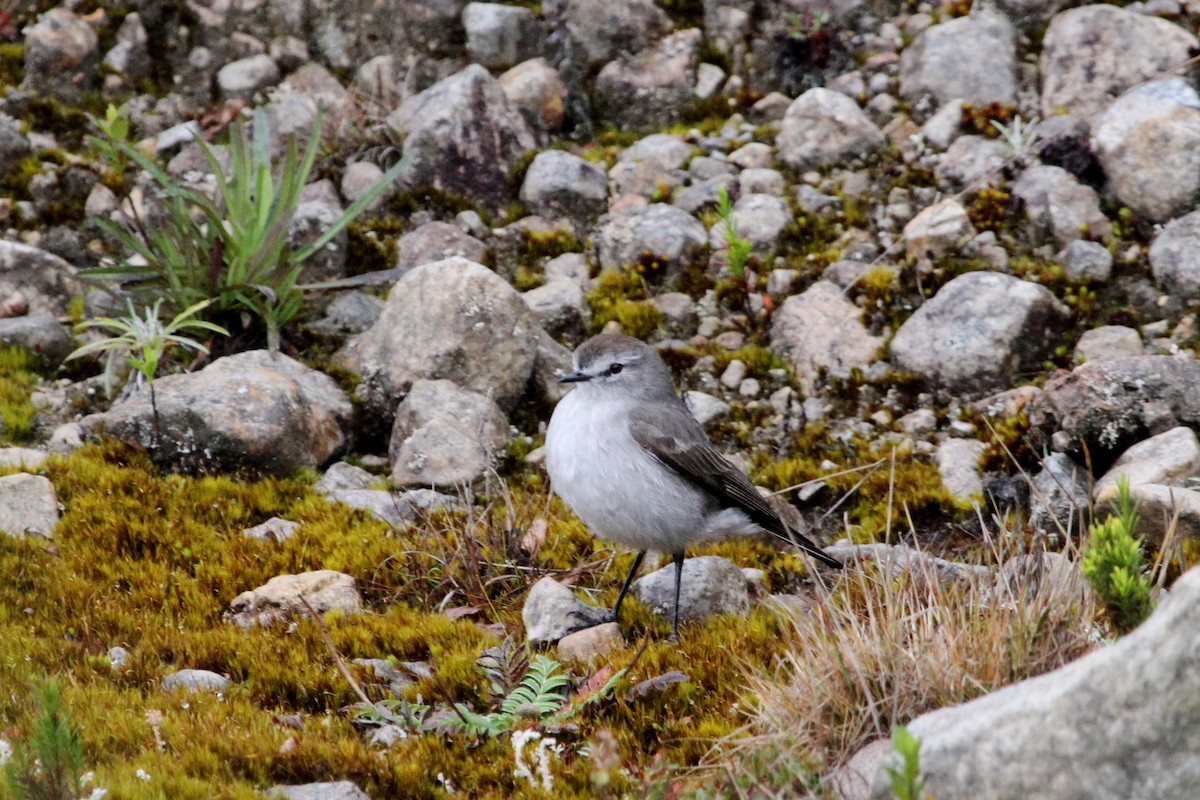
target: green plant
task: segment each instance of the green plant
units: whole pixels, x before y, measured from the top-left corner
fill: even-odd
[[[1114,515],[1110,515],[1104,522],[1092,525],[1088,541],[1082,552],[1081,569],[1108,610],[1110,618],[1118,631],[1124,632],[1133,629],[1148,617],[1153,608],[1150,579],[1142,551],[1142,540],[1133,535],[1138,523],[1138,516],[1131,500],[1127,476],[1122,475],[1118,480]]]
[[[106,138],[92,140],[103,151],[106,146],[146,171],[167,195],[162,222],[150,228],[139,219],[132,220],[136,234],[109,220],[99,219],[97,224],[143,261],[140,265],[127,259],[115,266],[90,270],[85,274],[92,279],[131,279],[137,282],[135,289],[154,296],[165,295],[170,309],[184,308],[213,297],[221,311],[249,311],[265,323],[268,349],[279,350],[281,329],[301,310],[302,296],[296,287],[304,262],[360,215],[402,171],[406,162],[399,162],[312,242],[293,251],[287,240],[288,227],[313,168],[318,153],[321,113],[316,114],[302,154],[294,138],[289,139],[283,158],[273,166],[270,154],[270,134],[266,114],[260,109],[254,114],[251,139],[240,124],[231,127],[229,177],[210,146],[197,139],[215,177],[217,191],[215,200],[179,184],[156,163],[127,142],[112,138],[112,125],[100,128]]]
[[[1035,115],[1027,124],[1023,121],[1021,116],[1017,115],[1008,126],[994,119],[990,121],[990,125],[997,130],[1016,158],[1022,158],[1026,156],[1037,141],[1039,120]]]
[[[905,726],[896,726],[892,732],[893,755],[899,763],[898,767],[887,765],[885,769],[888,775],[893,795],[899,800],[921,800],[925,782],[920,777],[919,751],[922,743]]]
[[[4,765],[5,784],[9,795],[14,800],[74,800],[83,796],[82,779],[84,757],[81,741],[62,706],[58,683],[52,676],[32,684],[39,711],[26,740],[18,743]]]
[[[732,203],[726,188],[722,185],[718,191],[718,216],[724,224],[724,236],[727,250],[726,255],[727,265],[732,275],[739,281],[744,280],[746,266],[751,254],[752,248],[751,242],[739,236],[735,221],[732,216]]]
[[[133,144],[130,137],[131,127],[129,118],[116,106],[109,104],[104,118],[89,116],[91,122],[101,133],[102,137],[89,137],[88,141],[99,150],[102,157],[107,161],[110,168],[117,176],[122,176],[131,162],[125,150]]]
[[[145,307],[143,316],[138,314],[131,300],[127,299],[129,313],[126,317],[112,318],[104,317],[80,322],[78,329],[98,328],[114,332],[116,335],[84,345],[72,352],[66,359],[71,360],[91,353],[108,351],[104,372],[106,388],[111,394],[111,385],[118,357],[125,353],[124,362],[135,370],[138,386],[148,383],[157,442],[159,426],[156,401],[153,382],[164,354],[173,346],[204,353],[209,349],[199,342],[182,334],[193,331],[204,331],[226,336],[229,332],[216,324],[192,318],[211,304],[213,300],[206,300],[189,306],[164,325],[159,318],[162,299],[157,299],[152,307]]]

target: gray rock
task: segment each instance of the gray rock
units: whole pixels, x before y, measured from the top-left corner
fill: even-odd
[[[1061,247],[1084,236],[1108,238],[1111,230],[1111,224],[1100,208],[1099,197],[1093,188],[1079,182],[1068,172],[1060,167],[1040,165],[1025,170],[1013,185],[1012,194],[1024,204],[1025,214],[1036,234],[1050,238]]]
[[[381,167],[371,161],[356,161],[346,166],[339,187],[342,195],[348,203],[353,203],[368,193],[383,177],[385,173]],[[377,198],[366,208],[375,210],[381,206],[387,193]]]
[[[340,461],[330,466],[314,485],[314,490],[320,493],[325,494],[343,490],[363,490],[372,488],[376,482],[376,478],[368,471],[344,461]]]
[[[564,0],[545,6],[547,21],[553,24],[562,23],[572,43],[576,47],[585,66],[596,68],[624,53],[637,53],[643,51],[652,43],[670,31],[671,23],[667,15],[650,0],[615,0],[599,10],[593,0]]]
[[[922,210],[905,225],[902,235],[909,258],[936,258],[956,252],[977,234],[967,214],[966,210],[958,199],[950,197]]]
[[[223,97],[227,100],[250,100],[257,93],[278,83],[281,77],[280,69],[267,54],[263,53],[236,60],[222,67],[217,73],[217,83]]]
[[[196,373],[164,376],[154,381],[158,419],[157,431],[149,391],[142,389],[114,406],[98,420],[107,434],[145,447],[157,463],[185,472],[225,471],[236,472],[248,470],[286,476],[303,467],[315,468],[348,447],[352,409],[349,400],[332,379],[280,353],[249,351],[218,359]]]
[[[1015,26],[1027,33],[1044,27],[1049,20],[1065,6],[1070,4],[1070,0],[980,0],[979,8],[985,6],[1005,15]]]
[[[771,167],[774,163],[774,148],[762,142],[749,142],[730,153],[727,157],[727,162],[745,170]]]
[[[346,114],[350,113],[352,102],[349,92],[336,77],[320,64],[311,62],[302,66],[281,82],[270,94],[270,100],[266,110],[271,124],[270,129],[277,152],[282,153],[289,136],[306,137],[312,126],[318,107],[323,110],[322,136],[331,137],[345,134],[338,129],[346,123]]]
[[[1171,22],[1108,5],[1096,4],[1068,10],[1055,16],[1046,30],[1039,64],[1042,77],[1041,116],[1048,118],[1064,110],[1090,117],[1104,110],[1111,100],[1137,84],[1170,72],[1172,67],[1188,58],[1190,50],[1198,45],[1196,37]]]
[[[985,443],[974,439],[947,439],[938,446],[936,453],[936,461],[941,481],[948,491],[959,501],[968,502],[981,496],[984,488],[979,466],[980,459],[986,448]]]
[[[244,529],[241,533],[247,538],[265,541],[282,542],[292,537],[301,527],[301,523],[278,517],[274,517],[259,525]]]
[[[1069,280],[1102,282],[1108,280],[1111,274],[1113,258],[1109,250],[1100,243],[1076,238],[1057,254],[1056,259],[1061,263],[1064,273]]]
[[[1133,633],[1056,671],[995,691],[971,702],[921,715],[907,726],[921,742],[920,764],[927,791],[941,800],[1014,800],[1035,797],[1100,800],[1122,800],[1133,797],[1181,800],[1193,797],[1200,780],[1200,763],[1193,757],[1200,744],[1200,672],[1192,668],[1200,656],[1200,641],[1178,633],[1200,626],[1200,572],[1193,570],[1181,577],[1154,615]],[[870,797],[880,800],[892,797],[890,781],[882,769],[875,770]]]
[[[10,172],[16,169],[19,161],[33,152],[28,138],[21,132],[19,122],[11,117],[4,115],[0,115],[0,167]]]
[[[624,644],[618,624],[613,621],[586,628],[564,636],[558,641],[557,652],[559,660],[566,663],[576,663],[586,665],[593,665],[599,660],[605,659],[610,653]]]
[[[650,298],[650,303],[662,314],[663,318],[662,326],[671,337],[686,338],[694,332],[697,324],[696,304],[689,295],[679,292],[666,292]]]
[[[57,495],[51,481],[43,476],[24,473],[17,473],[0,478],[0,531],[12,537],[21,538],[32,535],[50,539],[59,517]]]
[[[116,43],[105,55],[102,61],[104,68],[120,74],[129,81],[137,81],[149,76],[151,68],[151,57],[148,46],[148,36],[139,14],[134,12],[126,16],[116,34]]]
[[[589,271],[586,258],[582,253],[567,253],[556,257],[546,262],[543,268],[543,275],[548,282],[561,278],[575,282],[582,289],[586,289],[590,282]]]
[[[837,92],[821,88],[814,88],[804,93],[789,106],[776,139],[776,146],[780,160],[795,169],[800,170],[836,165],[854,158],[869,156],[886,146],[886,137],[867,117],[853,100]]]
[[[1080,363],[1108,359],[1121,358],[1140,355],[1143,353],[1143,343],[1141,335],[1135,329],[1123,326],[1103,326],[1083,332],[1074,351],[1076,361]]]
[[[695,74],[698,60],[697,51],[701,41],[701,31],[687,28],[665,37],[651,48],[629,57],[612,61],[605,65],[597,76],[593,90],[593,105],[598,119],[633,128],[663,127],[677,121],[694,101]]]
[[[99,56],[97,35],[85,21],[64,7],[52,9],[40,15],[35,23],[24,30],[24,79],[20,88],[25,91],[45,94],[65,102],[78,102],[83,92],[95,86]]]
[[[715,177],[680,188],[673,193],[672,204],[690,214],[697,214],[706,209],[716,209],[719,202],[720,192],[723,187],[732,198],[738,195],[737,179],[732,175],[726,174]],[[715,225],[710,234],[721,226]]]
[[[289,246],[298,250],[317,240],[343,215],[343,209],[328,181],[321,181],[325,186],[308,193],[309,187],[304,187],[307,195],[302,197],[293,214],[288,226],[287,239]],[[346,277],[348,233],[344,229],[303,262],[300,278],[301,283],[317,282]]]
[[[29,314],[44,314],[57,317],[66,315],[69,300],[85,291],[77,278],[75,268],[62,258],[35,247],[14,241],[0,240],[0,298],[7,298],[19,292],[25,296]]]
[[[603,171],[579,157],[561,150],[548,150],[537,154],[527,171],[520,192],[520,199],[535,213],[551,218],[565,217],[582,222],[593,220],[607,209],[607,179]]]
[[[500,212],[510,201],[509,174],[523,153],[536,147],[535,136],[521,115],[512,110],[498,84],[482,66],[472,65],[403,102],[388,118],[388,124],[404,136],[404,155],[409,164],[398,180],[405,187],[429,186],[474,200],[490,211]]]
[[[1160,222],[1193,209],[1200,184],[1200,96],[1187,84],[1176,78],[1140,86],[1121,96],[1100,116],[1094,132],[1093,143],[1096,154],[1118,199],[1136,213],[1152,221]]]
[[[360,291],[350,291],[339,294],[326,308],[324,317],[313,324],[311,327],[323,334],[331,336],[344,336],[363,332],[376,322],[381,315],[384,304],[379,298]]]
[[[553,643],[574,632],[609,621],[611,615],[608,610],[586,604],[577,598],[571,589],[547,575],[540,579],[530,590],[522,610],[522,617],[527,640],[532,643]]]
[[[129,656],[129,652],[126,648],[119,646],[114,646],[105,653],[109,663],[110,670],[115,671],[124,667],[128,660]]]
[[[381,658],[354,658],[353,663],[368,669],[376,681],[385,684],[389,692],[395,697],[399,697],[404,690],[415,685],[419,679],[431,676],[433,673],[428,662],[403,662],[398,666],[390,660]]]
[[[779,196],[783,195],[786,185],[783,174],[777,170],[768,168],[750,168],[742,171],[738,176],[738,186],[742,195],[758,194],[775,195]]]
[[[572,352],[544,331],[539,334],[537,353],[534,367],[533,380],[537,396],[550,403],[558,403],[571,387],[560,382],[560,378],[572,371]]]
[[[990,594],[998,601],[1006,603],[1031,602],[1054,609],[1059,614],[1092,607],[1091,587],[1078,565],[1061,552],[1035,551],[1027,554],[1019,554],[1005,561],[995,578]]]
[[[356,588],[354,578],[346,574],[332,570],[317,570],[294,575],[280,575],[270,579],[266,584],[238,595],[232,602],[225,616],[227,620],[243,628],[266,626],[309,613],[304,602],[316,613],[335,611],[345,614],[354,614],[363,611],[362,599]]]
[[[729,404],[710,394],[694,390],[689,390],[683,395],[685,403],[692,414],[703,426],[707,426],[711,423],[721,421],[729,417],[730,411]]]
[[[53,317],[42,313],[24,316],[0,318],[0,345],[21,347],[40,355],[47,363],[57,365],[63,361],[73,348],[73,343],[69,331]]]
[[[1013,154],[1006,142],[974,135],[966,135],[954,140],[934,169],[938,179],[956,189],[996,187],[1003,177],[1002,170]]]
[[[198,669],[183,669],[170,673],[164,677],[162,683],[163,689],[170,692],[182,690],[193,692],[205,691],[217,693],[225,691],[232,683],[229,679],[217,673],[208,670]]]
[[[687,173],[692,181],[705,181],[715,177],[736,174],[738,169],[726,159],[705,155],[695,157],[687,164]]]
[[[463,10],[462,21],[467,37],[467,53],[471,60],[490,69],[505,69],[538,55],[541,45],[542,34],[540,25],[533,12],[526,8],[493,3],[471,2]]]
[[[785,228],[794,221],[794,217],[786,202],[780,197],[764,194],[747,194],[738,198],[733,208],[731,217],[739,237],[750,241],[756,251],[766,254],[773,253]],[[714,225],[710,238],[710,245],[716,249],[724,243],[726,235],[724,222],[719,222]]]
[[[1129,490],[1130,500],[1138,514],[1137,536],[1143,540],[1152,554],[1165,543],[1169,531],[1174,527],[1173,538],[1190,548],[1200,541],[1200,492],[1193,489],[1149,483],[1131,486]],[[1095,493],[1095,507],[1102,512],[1100,516],[1117,513],[1118,490],[1115,485],[1110,485]]]
[[[910,101],[915,101],[926,95],[932,95],[940,106],[957,98],[978,108],[994,103],[1007,106],[1014,105],[1017,97],[1015,36],[1012,26],[1004,16],[984,11],[953,19],[930,27],[919,33],[901,55],[899,85],[901,96]]]
[[[76,421],[59,425],[52,432],[47,446],[52,453],[67,454],[85,445],[83,426]]]
[[[649,197],[662,187],[673,188],[679,185],[682,179],[676,172],[693,152],[693,147],[678,136],[664,134],[653,134],[638,141],[622,152],[608,174],[613,197],[631,193]]]
[[[462,389],[450,380],[416,380],[397,409],[389,447],[389,458],[392,464],[391,480],[394,486],[414,485],[452,487],[473,482],[482,476],[508,440],[508,425],[504,414],[494,402],[486,396]]]
[[[534,364],[541,330],[534,315],[521,297],[507,282],[484,266],[461,258],[452,258],[414,268],[393,287],[379,321],[360,337],[356,347],[346,354],[344,363],[362,374],[361,393],[368,406],[390,423],[394,413],[395,398],[405,395],[417,379],[448,379],[471,391],[490,396],[503,408],[511,408],[523,395]]]
[[[590,309],[585,300],[583,290],[577,282],[568,278],[557,278],[549,280],[541,286],[522,293],[522,297],[537,317],[543,328],[552,336],[566,335],[575,337],[581,334],[585,324],[591,317]]]
[[[1180,426],[1151,437],[1128,448],[1095,483],[1093,491],[1098,496],[1110,488],[1115,487],[1122,476],[1133,486],[1144,484],[1157,484],[1183,486],[1187,479],[1200,475],[1200,443],[1192,429]]]
[[[771,348],[789,361],[804,392],[811,395],[825,377],[846,375],[853,368],[863,368],[872,362],[883,341],[883,337],[871,336],[861,321],[861,310],[846,299],[838,285],[825,281],[818,281],[802,294],[788,298],[774,314],[770,339]]]
[[[15,467],[28,471],[39,469],[45,461],[49,454],[44,450],[34,448],[18,447],[0,447],[0,467]]]
[[[928,145],[936,150],[943,151],[961,134],[962,122],[963,102],[961,98],[955,98],[944,102],[938,110],[925,123],[921,129],[921,134]]]
[[[268,791],[268,797],[284,800],[370,800],[369,796],[350,781],[339,781],[337,782],[323,782],[298,785],[278,785],[271,787]]]
[[[714,64],[707,62],[702,62],[697,65],[694,92],[695,97],[704,100],[712,98],[720,89],[728,77],[724,70]]]
[[[561,128],[565,117],[565,106],[568,95],[567,89],[559,73],[543,58],[534,58],[517,65],[500,75],[497,80],[511,107],[519,112],[531,129],[543,132],[555,132]]]
[[[1181,302],[1190,304],[1200,297],[1200,211],[1194,211],[1170,222],[1157,233],[1149,249],[1149,260],[1154,277]]]
[[[1042,395],[1027,410],[1035,426],[1056,425],[1076,450],[1085,444],[1098,461],[1122,451],[1135,442],[1178,426],[1200,427],[1200,395],[1194,389],[1200,385],[1200,363],[1193,359],[1162,356],[1138,356],[1129,358],[1088,362],[1065,374],[1053,374],[1047,381]]]
[[[396,243],[396,267],[405,270],[455,257],[478,263],[486,259],[488,252],[487,245],[465,232],[457,225],[433,220],[399,237]]]
[[[979,584],[990,577],[991,572],[988,567],[942,559],[905,545],[889,545],[881,543],[858,545],[839,543],[825,548],[827,553],[849,565],[861,562],[875,565],[895,576],[908,575],[917,581],[937,582],[945,584],[960,582],[971,584]]]
[[[684,268],[703,263],[708,237],[705,228],[697,219],[675,206],[657,203],[625,213],[613,213],[603,217],[594,235],[598,263],[604,269],[618,269],[630,264],[637,264],[648,255],[663,266],[667,281],[672,281]]]
[[[326,492],[325,496],[328,501],[368,512],[378,519],[394,528],[399,529],[438,509],[459,507],[456,498],[428,489],[416,489],[400,492],[364,488],[360,489],[337,489]]]
[[[1049,347],[1057,340],[1060,328],[1070,316],[1069,310],[1044,287],[1003,274],[991,272],[971,272],[953,279],[922,305],[898,330],[891,344],[892,359],[898,368],[919,374],[931,383],[962,391],[976,391],[1000,388],[1021,370],[1038,363]]]
[[[714,556],[701,556],[685,559],[679,601],[679,618],[681,622],[703,620],[717,614],[747,615],[749,610],[749,594],[746,579],[741,570],[729,560]],[[674,612],[675,565],[668,565],[637,580],[631,586],[632,595],[658,615],[670,620]]]

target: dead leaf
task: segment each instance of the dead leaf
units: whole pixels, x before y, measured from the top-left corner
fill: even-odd
[[[442,613],[453,621],[477,614],[481,611],[479,608],[471,606],[463,606],[444,609]]]
[[[604,687],[612,677],[615,672],[614,668],[610,665],[605,665],[585,681],[578,689],[575,694],[575,698],[580,700],[585,699],[593,695]]]
[[[532,522],[527,530],[522,537],[520,543],[521,548],[531,556],[535,556],[545,541],[548,531],[548,522],[543,518],[537,518]]]
[[[673,684],[691,681],[689,676],[677,670],[673,671],[642,681],[630,689],[626,696],[627,701],[645,696],[652,690],[664,690]]]
[[[278,749],[278,753],[281,755],[285,755],[295,751],[299,746],[299,742],[297,737],[293,736],[283,742]]]

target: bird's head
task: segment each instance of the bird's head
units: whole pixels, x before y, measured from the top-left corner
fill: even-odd
[[[600,334],[583,343],[575,352],[573,358],[573,371],[559,380],[564,383],[575,383],[585,385],[588,391],[601,391],[627,395],[642,399],[660,399],[675,394],[669,371],[659,354],[650,346],[639,340],[620,334]]]

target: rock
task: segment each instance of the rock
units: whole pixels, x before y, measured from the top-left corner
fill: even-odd
[[[543,274],[547,282],[561,278],[574,282],[582,289],[587,289],[590,284],[589,270],[585,256],[581,253],[566,253],[547,261],[543,267]]]
[[[325,314],[323,318],[313,323],[309,328],[327,336],[339,338],[363,332],[376,322],[381,315],[384,304],[379,298],[361,291],[349,291],[338,294],[325,310]]]
[[[1060,167],[1040,165],[1025,170],[1014,184],[1012,194],[1024,204],[1026,216],[1038,235],[1050,237],[1060,247],[1084,236],[1108,238],[1112,226],[1101,209],[1098,195],[1092,188],[1077,181],[1070,173]]]
[[[1108,5],[1096,4],[1068,10],[1055,16],[1045,32],[1039,66],[1042,78],[1041,115],[1046,119],[1065,110],[1088,118],[1104,110],[1111,100],[1136,85],[1169,72],[1177,64],[1187,59],[1198,43],[1196,37],[1171,22]]]
[[[43,476],[24,473],[18,473],[0,477],[0,532],[19,539],[33,534],[50,540],[59,517],[57,494],[51,481]]]
[[[551,218],[565,217],[581,222],[592,221],[607,209],[607,179],[603,171],[579,157],[560,150],[548,150],[537,154],[526,173],[520,192],[520,198],[534,213]]]
[[[181,690],[186,690],[192,692],[207,691],[217,693],[223,692],[232,684],[229,679],[217,673],[208,670],[198,669],[183,669],[170,673],[164,677],[162,683],[163,689],[171,692]]]
[[[1,115],[0,120],[0,167],[9,172],[16,170],[20,161],[33,151],[28,138],[21,131],[18,121],[6,115]]]
[[[698,48],[701,42],[701,32],[697,29],[686,29],[670,34],[653,46],[630,57],[611,61],[602,68],[596,78],[592,94],[597,119],[617,123],[628,128],[650,128],[663,127],[678,121],[694,100]]]
[[[586,604],[577,598],[570,588],[546,575],[533,585],[523,606],[522,617],[527,639],[530,643],[554,643],[575,632],[610,621],[610,611]]]
[[[76,278],[76,270],[67,262],[61,258],[38,248],[14,241],[0,240],[0,297],[7,298],[19,292],[25,296],[29,314],[44,314],[56,317],[66,316],[68,303],[71,298],[84,293],[82,285]]]
[[[281,75],[279,68],[267,54],[263,53],[236,60],[225,65],[217,73],[217,84],[225,101],[240,100],[251,100],[255,94],[279,83]]]
[[[337,782],[322,782],[297,785],[278,785],[271,787],[268,791],[268,797],[284,800],[370,800],[370,797],[350,781],[339,781]]]
[[[313,487],[315,491],[327,495],[333,492],[344,490],[360,490],[373,488],[377,479],[368,471],[344,461],[339,461],[329,467]]]
[[[259,525],[244,529],[241,533],[247,538],[268,541],[282,542],[292,537],[301,528],[301,523],[284,519],[279,517],[274,517]]]
[[[974,237],[977,233],[959,199],[950,197],[924,209],[904,226],[903,236],[908,256],[913,259],[926,258],[935,259],[955,252]]]
[[[958,137],[949,147],[935,168],[937,178],[956,189],[975,188],[989,188],[997,186],[1003,176],[1001,172],[1013,154],[1006,142],[974,135]]]
[[[1200,297],[1200,211],[1194,211],[1170,222],[1157,233],[1149,249],[1150,266],[1156,280],[1183,303],[1190,304]]]
[[[955,139],[959,137],[962,131],[962,122],[963,102],[961,98],[955,98],[944,102],[938,110],[922,125],[921,135],[929,146],[940,151],[945,151]]]
[[[542,37],[541,27],[533,12],[523,7],[471,1],[463,10],[462,21],[467,37],[467,53],[471,60],[490,69],[505,69],[538,55]]]
[[[973,584],[980,583],[990,577],[990,570],[986,567],[941,559],[905,545],[889,545],[880,543],[860,545],[838,543],[826,548],[826,552],[849,566],[859,563],[874,563],[894,576],[909,575],[916,581],[945,583],[962,582]]]
[[[330,183],[324,181],[306,187],[288,225],[287,236],[288,245],[294,250],[299,250],[318,239],[343,216],[344,211]],[[301,283],[318,282],[345,277],[348,239],[347,231],[343,230],[303,262],[300,278]]]
[[[1115,488],[1121,475],[1125,477],[1130,486],[1145,484],[1160,484],[1182,486],[1188,478],[1200,475],[1200,444],[1195,433],[1189,428],[1180,426],[1151,437],[1128,448],[1096,482],[1093,491],[1098,497],[1109,488]]]
[[[156,425],[149,392],[143,389],[115,405],[98,420],[106,433],[146,448],[157,463],[185,472],[225,471],[235,473],[248,471],[287,476],[303,467],[316,468],[348,447],[352,409],[349,400],[330,377],[281,354],[259,350],[219,358],[197,373],[163,376],[154,381],[158,421]]]
[[[518,293],[502,278],[482,265],[460,258],[453,258],[416,267],[393,286],[379,321],[361,336],[356,347],[346,354],[345,364],[362,375],[361,393],[366,404],[390,424],[397,397],[405,396],[416,379],[449,379],[468,390],[489,396],[503,409],[511,409],[524,393],[536,359],[540,330],[535,316]]]
[[[278,575],[259,588],[244,592],[234,599],[225,615],[227,620],[243,628],[268,625],[308,613],[303,601],[315,612],[323,614],[330,611],[352,614],[362,612],[363,605],[353,577],[333,570],[317,570],[294,575]]]
[[[661,326],[671,337],[686,338],[695,332],[697,321],[696,304],[689,295],[681,292],[667,292],[653,296],[649,302],[662,316]]]
[[[895,752],[891,739],[878,739],[861,748],[844,764],[835,769],[828,778],[828,784],[840,800],[863,800],[870,791],[872,777],[886,766],[892,766]]]
[[[45,461],[49,454],[44,450],[22,447],[0,447],[0,468],[16,467],[26,471],[39,469]]]
[[[703,620],[717,614],[747,615],[749,610],[749,594],[745,577],[737,566],[726,559],[714,556],[701,556],[685,559],[679,601],[679,618],[681,622]],[[631,587],[632,594],[655,614],[671,620],[675,609],[675,565],[672,563],[635,581]]]
[[[40,15],[35,23],[24,30],[24,79],[21,85],[23,91],[44,94],[68,103],[78,102],[84,92],[92,88],[96,84],[99,55],[99,43],[97,35],[85,21],[65,7],[52,9]]]
[[[1198,642],[1179,633],[1200,625],[1200,572],[1193,570],[1177,580],[1169,597],[1147,621],[1132,633],[1053,672],[993,692],[968,703],[927,713],[907,724],[912,734],[921,740],[920,765],[926,791],[942,800],[1012,800],[1039,797],[1121,800],[1133,797],[1179,800],[1194,797],[1194,787],[1200,784],[1200,763],[1195,758],[1200,722],[1200,671],[1195,670]],[[890,781],[882,769],[875,770],[870,797],[880,800],[892,797]],[[1082,784],[1079,776],[1104,776]]]
[[[1107,248],[1096,242],[1076,238],[1057,254],[1056,259],[1061,263],[1064,273],[1069,280],[1079,282],[1086,281],[1103,282],[1108,280],[1111,274],[1113,260],[1112,255]]]
[[[69,331],[53,317],[45,314],[0,318],[0,345],[21,347],[40,355],[47,364],[59,365],[73,349],[73,343]]]
[[[763,142],[749,142],[730,153],[726,156],[728,163],[743,169],[768,168],[774,164],[774,149]]]
[[[1061,553],[1056,552],[1036,551],[1032,553],[1016,555],[1005,562],[996,576],[991,595],[1002,602],[1015,603],[1032,603],[1052,609],[1052,614],[1077,613],[1079,609],[1091,607],[1091,587],[1078,565]]]
[[[590,666],[608,657],[610,653],[623,645],[624,641],[617,623],[609,622],[586,628],[567,635],[558,641],[557,649],[558,659],[565,663],[575,663]]]
[[[398,180],[406,188],[430,187],[474,200],[490,211],[499,213],[509,202],[509,174],[523,153],[537,146],[534,134],[521,116],[512,110],[495,79],[480,65],[472,65],[403,102],[388,118],[388,124],[404,137],[404,155],[409,164]]]
[[[692,415],[704,426],[708,426],[710,423],[723,420],[729,416],[730,410],[729,404],[710,394],[694,390],[688,390],[684,395],[684,401]]]
[[[923,29],[902,53],[900,61],[899,89],[902,97],[914,102],[926,95],[932,95],[939,106],[956,99],[978,108],[994,104],[1014,106],[1017,98],[1015,34],[1009,21],[1001,15],[984,10]]]
[[[602,269],[616,269],[648,259],[662,265],[667,284],[673,282],[685,268],[703,263],[708,241],[707,231],[698,220],[680,209],[666,204],[657,203],[626,213],[611,213],[602,218],[594,235],[597,259]]]
[[[987,446],[983,442],[971,439],[947,439],[938,446],[936,457],[939,474],[946,489],[959,501],[968,502],[983,494],[983,482],[979,467],[979,461]]]
[[[1123,326],[1104,326],[1083,332],[1077,344],[1074,355],[1077,363],[1134,356],[1143,354],[1143,344],[1141,336],[1135,329]]]
[[[897,332],[891,343],[891,358],[899,369],[919,374],[930,383],[961,391],[978,391],[1000,388],[1021,370],[1038,363],[1046,351],[1058,338],[1059,331],[1070,315],[1070,311],[1044,287],[995,272],[973,272],[961,275],[949,282],[912,314]]]
[[[496,404],[486,396],[462,389],[451,381],[417,379],[397,409],[389,447],[389,458],[392,464],[391,481],[394,486],[414,485],[452,487],[473,482],[484,474],[508,440],[508,424],[504,414]]]
[[[883,148],[887,142],[885,136],[867,117],[853,100],[840,93],[822,88],[814,88],[804,93],[789,106],[775,141],[779,159],[794,169],[801,170],[836,165],[851,159],[869,156]]]
[[[780,197],[764,194],[747,194],[738,198],[733,208],[731,215],[738,236],[749,241],[759,253],[769,254],[774,252],[786,227],[793,222],[794,216],[785,201]],[[710,245],[715,248],[725,241],[725,227],[723,222],[719,222],[713,226],[716,242],[710,234]]]
[[[383,169],[371,161],[357,161],[346,165],[339,187],[340,192],[345,200],[351,204],[367,194],[385,175]],[[367,206],[367,210],[373,210],[381,207],[387,192],[378,197]]]
[[[560,75],[545,59],[539,57],[520,63],[500,75],[497,80],[511,107],[520,113],[530,127],[535,131],[556,132],[562,127],[565,115],[565,105],[568,93]]]
[[[702,100],[711,99],[721,88],[728,76],[723,69],[716,65],[708,62],[702,62],[697,65],[694,92],[695,97]]]
[[[1144,483],[1129,487],[1130,500],[1138,514],[1138,524],[1134,534],[1145,542],[1149,552],[1154,553],[1166,542],[1168,532],[1174,526],[1173,541],[1182,541],[1189,547],[1194,547],[1196,542],[1200,542],[1200,492],[1193,489],[1149,483]],[[1110,485],[1095,493],[1095,506],[1104,512],[1114,514],[1117,510],[1117,487]],[[1097,518],[1103,518],[1106,514],[1100,513]]]
[[[380,658],[355,658],[352,663],[366,668],[377,682],[386,686],[388,691],[396,698],[400,697],[401,693],[408,688],[416,685],[417,680],[432,676],[433,672],[428,662],[402,662],[398,665],[391,660]]]
[[[574,338],[582,333],[585,322],[591,319],[590,309],[585,300],[583,290],[576,281],[566,278],[556,278],[548,281],[541,286],[522,293],[522,297],[537,317],[543,329],[553,336],[569,335]]]
[[[782,196],[786,188],[786,184],[783,174],[777,170],[768,168],[750,168],[742,171],[737,177],[739,191],[742,196],[754,194],[760,194]]]
[[[650,0],[616,0],[606,4],[600,14],[593,0],[564,0],[546,6],[547,23],[562,24],[586,67],[596,68],[615,58],[621,53],[639,53],[671,30],[670,18]]]
[[[871,363],[884,340],[869,333],[861,321],[861,310],[847,299],[838,285],[825,281],[818,281],[802,294],[788,298],[774,314],[770,339],[771,348],[789,361],[804,392],[811,395],[826,377],[847,375],[852,368],[863,368]]]
[[[1200,97],[1192,87],[1179,78],[1139,86],[1120,97],[1099,118],[1093,138],[1095,152],[1109,179],[1111,189],[1118,199],[1138,215],[1155,222],[1162,222],[1193,209],[1200,184]]]
[[[540,331],[534,369],[533,380],[537,396],[553,405],[563,398],[571,386],[560,383],[560,378],[572,371],[572,354],[570,350],[555,340],[546,331]]]
[[[396,267],[406,271],[422,265],[457,257],[478,263],[486,259],[488,252],[487,245],[465,232],[457,225],[433,220],[399,237],[396,243]]]
[[[384,490],[363,488],[365,489],[337,489],[326,492],[325,496],[328,501],[365,511],[394,528],[399,529],[440,508],[456,508],[459,504],[455,498],[429,489],[416,489],[398,493]]]
[[[737,179],[732,175],[721,175],[716,177],[693,183],[675,190],[671,200],[672,204],[690,214],[698,214],[707,209],[716,209],[719,202],[720,192],[722,188],[732,197],[737,196],[738,192]],[[710,237],[716,230],[724,230],[719,225],[715,225],[710,231]]]
[[[693,153],[693,148],[680,137],[666,134],[652,134],[636,142],[620,154],[616,164],[608,171],[612,195],[638,194],[649,197],[663,188],[672,189],[681,184],[682,176],[676,172]]]

